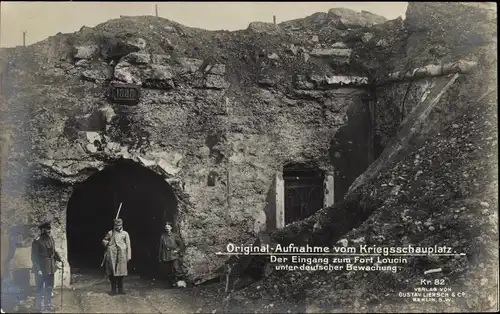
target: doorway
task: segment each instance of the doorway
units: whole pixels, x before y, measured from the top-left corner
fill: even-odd
[[[285,225],[297,221],[302,220],[312,215],[324,206],[324,186],[325,176],[322,171],[300,164],[289,164],[284,167],[283,172],[285,204],[284,203],[285,221]]]
[[[68,204],[66,229],[68,244],[68,259],[73,269],[82,272],[99,270],[104,254],[104,248],[101,242],[107,232],[112,229],[113,225],[120,203],[122,203],[120,217],[123,221],[123,229],[129,233],[131,242],[132,259],[129,265],[129,273],[147,277],[153,276],[157,265],[158,247],[165,221],[176,221],[177,213],[177,200],[173,189],[162,177],[151,170],[133,161],[121,159],[103,170],[91,176],[85,181],[75,187]]]

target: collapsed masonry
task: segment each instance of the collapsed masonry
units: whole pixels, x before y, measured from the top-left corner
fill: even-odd
[[[492,31],[488,27],[492,14],[489,10],[458,4],[410,4],[405,19],[386,21],[383,17],[341,9],[279,24],[251,23],[247,30],[231,32],[192,29],[161,18],[149,17],[124,17],[70,34],[59,34],[29,47],[8,49],[8,63],[3,73],[2,118],[2,127],[9,132],[2,133],[2,224],[8,227],[22,224],[31,225],[49,215],[57,221],[54,234],[66,257],[68,249],[66,229],[68,206],[75,186],[122,159],[130,160],[160,176],[176,197],[175,217],[187,246],[185,261],[191,280],[201,282],[221,275],[226,258],[214,254],[224,250],[227,242],[244,243],[283,226],[285,221],[283,168],[291,163],[304,164],[324,174],[324,208],[342,200],[353,182],[355,188],[380,170],[376,165],[369,168],[370,172],[358,177],[380,156],[399,157],[391,149],[394,140],[412,134],[429,132],[445,115],[448,119],[463,101],[444,105],[446,97],[472,98],[487,91],[488,80],[480,77],[489,61]],[[141,101],[135,107],[109,103],[105,95],[106,87],[113,82],[133,83],[142,87]],[[440,24],[457,16],[466,17],[459,24],[454,20],[444,29]],[[429,113],[437,107],[447,109],[441,114],[431,114],[433,123],[427,124]],[[350,231],[339,228],[337,233]]]

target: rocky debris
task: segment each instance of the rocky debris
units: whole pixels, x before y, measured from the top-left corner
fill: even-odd
[[[298,31],[310,29],[314,28],[315,26],[319,26],[324,25],[328,22],[327,13],[323,12],[317,12],[305,18],[288,21],[285,21],[279,24],[280,27],[286,30],[291,31]]]
[[[344,76],[338,76],[318,75],[312,74],[314,75],[296,75],[294,85],[296,89],[307,90],[312,90],[316,89],[320,90],[325,89],[331,89],[336,88],[340,86],[362,86],[368,84],[368,78],[364,77]]]
[[[75,66],[78,67],[84,67],[84,68],[89,66],[89,61],[85,59],[82,59],[75,62]]]
[[[247,28],[247,31],[257,33],[265,33],[271,35],[277,35],[281,33],[281,30],[279,26],[273,23],[257,22],[251,22]]]
[[[264,87],[275,87],[276,85],[276,81],[269,77],[263,77],[258,80],[258,82],[259,86]]]
[[[146,42],[143,38],[130,39],[124,40],[124,39],[113,37],[115,38],[107,38],[102,42],[100,46],[101,54],[105,59],[112,60],[118,60],[122,57],[127,55],[130,53],[137,52],[143,50],[146,46]]]
[[[165,175],[168,177],[175,176],[181,169],[171,166],[171,165],[162,159],[158,163],[158,167],[160,168],[164,175]]]
[[[119,62],[116,66],[114,72],[114,78],[123,82],[130,83],[149,88],[170,89],[174,88],[175,86],[173,79],[172,67],[154,64],[143,66],[136,66],[126,62]]]
[[[108,105],[102,106],[104,107],[99,108],[99,112],[102,116],[103,117],[105,122],[109,124],[115,115],[116,115],[112,107]]]
[[[99,70],[86,70],[81,73],[83,79],[87,80],[94,83],[101,83],[108,79],[108,75],[107,71]]]
[[[278,61],[276,60],[280,60],[280,58],[278,54],[274,53],[271,53],[267,55],[268,59],[274,60]]]
[[[404,27],[402,18],[398,18],[367,28],[355,29],[347,34],[343,40],[349,43],[350,48],[353,49],[354,61],[356,65],[365,69],[367,75],[374,77],[385,75],[389,72],[399,71],[411,60],[405,59],[407,46],[406,45],[408,34]]]
[[[345,29],[352,28],[369,27],[374,25],[383,23],[387,21],[387,19],[381,16],[365,11],[358,12],[350,9],[342,8],[333,8],[328,11],[328,18],[333,19],[336,27]]]
[[[388,46],[389,44],[389,42],[385,39],[381,39],[377,41],[376,46],[379,47],[384,47],[384,48]]]
[[[492,39],[496,37],[496,26],[490,10],[479,8],[473,8],[466,13],[468,6],[463,3],[443,3],[430,5],[411,3],[408,7],[405,21],[399,18],[364,29],[354,30],[351,37],[356,39],[350,46],[353,50],[354,59],[356,64],[367,70],[367,75],[373,77],[374,81],[383,80],[382,77],[392,72],[410,72],[416,68],[421,68],[430,64],[441,65],[464,60],[478,62],[485,53],[486,47],[492,43]],[[363,44],[363,37],[366,32],[375,35],[367,42]],[[432,17],[432,21],[429,25],[421,19],[428,14]],[[451,24],[443,21],[454,20]]]
[[[496,28],[491,28],[490,26],[496,18],[496,11],[482,7],[475,7],[460,3],[456,3],[452,5],[441,3],[433,3],[429,5],[425,5],[422,3],[413,3],[408,6],[405,22],[405,26],[408,30],[427,33],[431,32],[434,39],[441,38],[445,41],[445,45],[457,47],[465,45],[483,45],[496,37]],[[446,27],[442,26],[445,20]],[[460,18],[455,17],[460,16]]]
[[[102,140],[102,139],[101,135],[97,132],[85,132],[86,138],[90,143],[101,142]]]
[[[412,67],[419,67],[432,63],[437,64],[441,62],[445,63],[461,59],[475,59],[480,51],[479,47],[495,43],[496,33],[496,12],[480,7],[469,6],[464,3],[435,3],[429,6],[413,3],[408,6],[404,27],[408,34],[407,39],[409,45],[407,51],[407,60],[413,60]],[[424,16],[429,16],[429,22],[423,22],[419,19]]]
[[[206,73],[215,75],[224,76],[226,73],[226,66],[223,64],[209,64],[205,67],[204,72]]]
[[[147,46],[146,42],[147,41],[142,38],[133,38],[135,39],[128,40],[127,43],[128,46],[133,47],[139,50],[144,50],[146,47]]]
[[[312,50],[309,54],[312,56],[319,57],[336,56],[341,57],[345,57],[349,58],[351,54],[352,50],[351,49],[333,48],[317,48]]]
[[[67,119],[65,123],[64,129],[64,133],[72,140],[77,138],[79,131],[92,132],[100,132],[105,131],[107,126],[115,114],[113,110],[110,106],[105,106],[96,111],[91,113],[80,115],[76,115]]]
[[[328,13],[323,12],[319,12],[305,18],[288,21],[280,23],[279,25],[282,29],[296,32],[301,31],[314,30],[319,32],[318,36],[321,38],[326,37],[326,38],[342,34],[338,31],[344,31],[349,29],[364,28],[385,22],[388,20],[381,16],[364,11],[358,12],[350,9],[342,8],[333,8],[328,11]],[[329,30],[331,34],[327,34]]]
[[[168,64],[171,59],[171,55],[161,54],[155,54],[141,53],[135,52],[127,55],[123,57],[120,61],[125,62],[136,65],[142,65],[152,63],[150,64],[163,65]]]
[[[341,42],[336,42],[331,45],[331,48],[342,49],[348,49],[348,47],[345,43]]]
[[[95,45],[91,45],[89,46],[77,46],[75,47],[75,51],[73,57],[76,59],[92,59],[100,54],[100,50],[99,46]]]
[[[285,51],[290,54],[294,56],[298,54],[299,52],[299,47],[295,46],[294,44],[290,44]]]
[[[212,89],[220,90],[228,88],[230,84],[222,76],[218,75],[207,75],[204,82],[203,87],[207,88]]]
[[[374,34],[370,33],[364,33],[361,39],[363,43],[368,43],[374,36]]]
[[[88,176],[88,171],[93,172],[102,170],[105,166],[105,163],[101,161],[93,161],[51,160],[40,160],[39,164],[45,169],[41,171],[46,173],[43,175],[47,178],[53,178],[63,183],[68,183],[72,184],[76,182],[81,182],[85,180]]]
[[[226,68],[224,64],[217,63],[213,64],[205,61],[193,58],[179,58],[178,60],[172,61],[169,56],[163,55],[152,55],[141,53],[131,53],[120,60],[116,66],[114,72],[115,79],[125,82],[139,85],[147,88],[158,89],[172,89],[176,87],[176,84],[185,84],[189,86],[202,87],[210,89],[224,89],[229,86],[225,78]],[[203,82],[199,83],[202,76]]]
[[[181,171],[181,167],[173,166],[179,163],[180,159],[173,161],[168,161],[161,157],[154,158],[154,154],[155,155],[159,155],[152,151],[149,158],[153,157],[154,159],[146,159],[148,158],[138,156],[137,158],[141,164],[148,168],[152,169],[156,168],[160,171],[157,171],[161,173],[165,176],[165,178],[169,179],[173,177]],[[182,158],[182,156],[178,156],[177,158]]]

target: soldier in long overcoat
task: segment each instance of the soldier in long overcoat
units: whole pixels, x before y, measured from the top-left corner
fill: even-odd
[[[31,256],[36,285],[36,296],[35,307],[37,311],[42,311],[42,298],[43,296],[44,310],[52,310],[52,292],[54,284],[54,275],[57,269],[56,261],[63,263],[63,261],[59,253],[55,248],[55,242],[50,233],[51,231],[51,226],[50,222],[45,222],[38,226],[42,234],[34,240],[32,244]]]
[[[182,259],[185,249],[184,242],[178,233],[173,232],[173,224],[168,221],[165,225],[165,232],[161,235],[159,250],[159,262],[161,271],[167,282],[167,287],[174,286],[178,281],[186,279],[182,267]]]
[[[107,233],[101,243],[106,247],[105,258],[105,265],[106,275],[108,276],[111,283],[111,294],[124,294],[123,283],[123,278],[128,275],[128,263],[131,259],[131,246],[129,234],[123,230],[123,221],[120,219],[114,219],[114,228]]]

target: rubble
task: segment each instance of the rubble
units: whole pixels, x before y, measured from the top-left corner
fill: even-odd
[[[295,88],[300,89],[307,90],[320,89],[333,89],[339,86],[359,86],[368,85],[368,77],[344,76],[339,76],[317,75],[314,74],[309,76],[301,75],[296,75]]]
[[[350,57],[352,50],[350,49],[327,48],[316,48],[318,49],[314,49],[309,53],[311,56],[320,57],[331,56],[346,57]]]
[[[91,59],[98,55],[100,52],[100,48],[96,45],[92,45],[90,46],[79,46],[75,47],[75,51],[74,58],[79,59]]]
[[[246,30],[257,33],[265,33],[271,35],[276,35],[280,33],[281,31],[279,27],[273,23],[257,22],[251,22]]]

